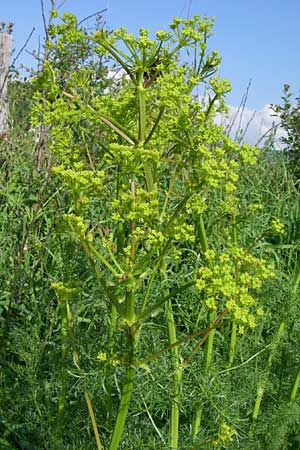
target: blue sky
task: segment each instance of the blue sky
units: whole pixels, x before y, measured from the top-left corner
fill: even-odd
[[[298,93],[300,89],[300,60],[299,56],[300,40],[300,0],[191,0],[66,0],[61,10],[71,11],[81,18],[107,7],[105,17],[107,26],[112,28],[124,25],[131,31],[136,32],[141,25],[153,31],[166,28],[174,16],[186,17],[193,14],[216,16],[214,34],[209,43],[210,48],[218,50],[222,58],[220,75],[230,80],[232,84],[232,91],[227,97],[227,103],[235,106],[239,104],[250,78],[253,80],[247,103],[249,109],[263,111],[266,104],[280,102],[283,83],[290,83],[293,93]],[[43,36],[41,15],[40,0],[2,0],[0,21],[11,21],[15,22],[14,45],[17,50],[21,47],[32,28],[37,27],[28,49],[37,48],[38,38]],[[29,56],[23,53],[20,61],[29,64]],[[49,10],[50,0],[44,0],[45,7]],[[62,1],[57,0],[58,5]]]

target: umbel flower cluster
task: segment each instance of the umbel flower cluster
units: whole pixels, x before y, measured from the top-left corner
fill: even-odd
[[[198,277],[196,284],[197,289],[203,293],[205,302],[208,308],[215,311],[225,308],[228,312],[234,321],[240,325],[240,331],[242,334],[245,324],[251,328],[255,328],[255,317],[263,314],[263,307],[258,307],[253,292],[261,287],[264,281],[275,276],[273,269],[262,260],[257,258],[246,252],[243,248],[235,247],[229,247],[217,256],[213,250],[208,250],[205,254],[208,265],[199,268]]]
[[[90,260],[96,258],[103,287],[108,280],[110,289],[125,289],[130,279],[131,292],[143,292],[146,286],[151,286],[163,260],[172,266],[174,260],[180,258],[182,249],[188,246],[197,254],[202,254],[202,266],[197,276],[197,287],[203,294],[208,309],[218,310],[221,304],[240,325],[255,326],[255,316],[262,311],[256,307],[253,293],[272,272],[264,262],[252,256],[239,247],[230,247],[218,255],[204,253],[199,222],[216,191],[221,192],[220,199],[223,209],[236,209],[238,204],[237,186],[242,168],[256,163],[257,149],[244,144],[240,146],[228,138],[213,120],[216,112],[226,112],[224,96],[230,89],[230,83],[215,75],[221,60],[216,51],[208,52],[207,39],[212,33],[213,20],[197,17],[186,20],[175,18],[168,32],[159,31],[152,40],[146,30],[142,28],[136,38],[123,28],[110,33],[101,29],[90,35],[82,32],[72,14],[64,14],[60,20],[53,11],[53,18],[59,22],[50,27],[49,58],[42,73],[35,81],[37,87],[31,120],[33,125],[41,123],[49,127],[49,145],[56,161],[53,171],[69,195],[70,204],[68,212],[64,217],[72,232],[82,244]],[[83,59],[86,54],[88,59],[66,75],[62,57],[70,48]],[[106,83],[95,79],[95,66],[91,66],[90,53],[100,66],[106,61],[102,74],[122,69],[123,77],[106,77]],[[183,60],[191,47],[194,53],[193,64]],[[147,302],[152,296],[147,294]],[[119,312],[127,310],[120,307]]]

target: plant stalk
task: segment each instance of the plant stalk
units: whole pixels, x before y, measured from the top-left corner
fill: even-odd
[[[257,396],[252,416],[254,421],[255,420],[257,419],[260,411],[260,407],[261,403],[269,376],[270,371],[272,364],[273,359],[276,353],[277,348],[279,344],[281,338],[284,332],[286,323],[283,320],[280,324],[280,325],[274,338],[272,347],[269,356],[264,377],[261,381],[258,386],[257,392]]]
[[[117,311],[114,305],[111,305],[110,324],[108,342],[108,351],[110,359],[114,353],[114,337],[116,329],[117,319]],[[111,374],[111,367],[108,363],[106,370],[106,374],[105,377],[107,381],[106,393],[105,398],[105,402],[107,414],[108,419],[111,420],[112,414],[112,403],[111,399],[112,387],[110,380]]]
[[[215,330],[213,328],[209,334],[206,342],[204,354],[204,374],[206,374],[208,370],[211,363],[212,358],[214,337]],[[198,228],[199,236],[201,247],[202,252],[205,253],[209,248],[205,226],[202,214],[200,215],[198,224]],[[202,412],[202,404],[197,404],[192,422],[192,431],[193,439],[195,439],[199,431],[201,422]],[[213,323],[215,319],[215,313],[212,311],[209,316],[209,322]]]
[[[67,345],[67,338],[68,334],[67,327],[67,312],[66,303],[63,298],[59,298],[60,307],[61,313],[61,373],[60,378],[61,388],[59,396],[58,407],[58,425],[57,430],[58,436],[58,440],[61,446],[63,445],[63,428],[65,408],[66,398],[66,388],[67,376],[66,367]]]
[[[118,411],[117,419],[115,424],[113,433],[109,448],[109,450],[117,450],[122,436],[127,416],[129,404],[131,397],[133,389],[134,379],[136,371],[134,367],[129,366],[126,370],[119,408]]]
[[[169,427],[169,448],[173,450],[174,449],[178,449],[179,431],[179,407],[180,385],[181,380],[182,376],[182,372],[180,368],[179,353],[178,346],[175,346],[170,349],[171,360],[173,375],[172,385],[171,392],[171,407]],[[166,303],[166,313],[168,329],[169,344],[171,345],[177,342],[176,335],[176,330],[174,317],[171,300],[170,298]]]
[[[300,366],[297,371],[295,379],[293,385],[291,393],[290,398],[291,401],[295,401],[297,396],[298,388],[299,390],[300,380]]]
[[[141,79],[137,88],[138,97],[139,113],[139,135],[138,137],[139,145],[144,145],[146,138],[146,108],[145,89],[143,85],[143,79]],[[143,165],[144,167],[144,171],[146,183],[147,188],[148,192],[153,192],[155,189],[152,171],[149,162],[145,162]]]
[[[233,362],[234,358],[236,345],[237,329],[237,324],[234,322],[232,322],[231,327],[230,347],[229,352],[229,368],[232,367]]]
[[[129,405],[133,390],[134,383],[134,379],[136,374],[136,370],[133,364],[134,359],[137,351],[138,341],[138,332],[134,325],[133,327],[128,327],[128,343],[130,350],[129,360],[126,368],[120,402],[118,410],[117,417],[114,428],[110,444],[108,450],[117,450],[119,446],[122,436],[128,412]]]
[[[167,323],[169,345],[172,346],[169,351],[170,351],[172,374],[172,380],[170,402],[169,438],[168,439],[168,443],[170,450],[174,450],[178,449],[179,433],[179,411],[180,389],[180,385],[182,376],[182,372],[180,368],[179,351],[177,344],[176,328],[172,305],[172,301],[170,297],[165,303],[165,307]],[[166,263],[164,259],[162,262],[162,280],[167,280],[166,269]],[[170,293],[167,287],[164,291],[164,295],[166,296]]]

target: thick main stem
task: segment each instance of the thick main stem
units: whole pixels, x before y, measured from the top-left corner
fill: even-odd
[[[113,433],[110,445],[108,450],[117,450],[122,436],[127,416],[129,404],[131,397],[133,389],[134,381],[136,370],[134,367],[129,366],[126,370],[119,408],[118,411],[117,419],[115,424]]]
[[[139,113],[139,134],[138,139],[139,145],[143,146],[145,144],[146,136],[146,108],[145,89],[143,85],[142,78],[137,88],[138,97]],[[144,162],[143,167],[144,165],[144,171],[146,183],[147,188],[148,192],[153,192],[155,189],[152,171],[151,167],[149,162]]]
[[[130,347],[130,354],[128,364],[126,369],[119,407],[115,424],[110,444],[108,450],[117,450],[119,446],[122,436],[128,412],[129,405],[133,390],[134,383],[134,379],[136,374],[136,370],[133,364],[134,356],[137,351],[137,346],[138,342],[137,331],[134,326],[128,329],[128,344]]]
[[[108,349],[109,357],[112,358],[115,349],[114,342],[114,338],[116,329],[117,319],[117,311],[114,305],[112,303],[111,308],[110,323],[108,343]],[[112,370],[110,365],[107,366],[105,373],[106,382],[107,384],[106,389],[105,400],[106,410],[107,416],[110,422],[112,415],[112,405],[111,396],[112,392],[111,377]]]

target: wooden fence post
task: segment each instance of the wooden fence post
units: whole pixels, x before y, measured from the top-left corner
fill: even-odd
[[[5,133],[7,131],[8,121],[8,114],[7,91],[7,85],[9,65],[10,54],[12,45],[12,35],[9,33],[0,31],[0,36],[0,135]]]

